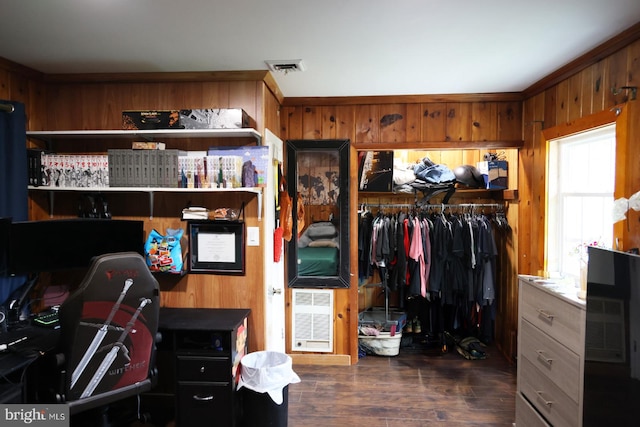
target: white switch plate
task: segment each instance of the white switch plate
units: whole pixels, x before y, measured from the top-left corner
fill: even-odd
[[[247,227],[247,245],[250,246],[259,246],[259,227]]]

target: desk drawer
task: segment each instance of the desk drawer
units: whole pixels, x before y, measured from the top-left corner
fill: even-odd
[[[520,293],[521,291],[520,302],[521,317],[525,319],[549,336],[566,346],[576,353],[581,353],[583,350],[583,334],[581,331],[581,322],[584,323],[584,311],[573,305],[569,304],[561,299],[536,288],[534,286],[521,281]]]
[[[191,381],[214,382],[229,382],[231,378],[230,363],[229,358],[177,355],[177,377],[178,381]]]
[[[524,358],[518,361],[521,365],[520,391],[538,411],[540,414],[554,426],[578,426],[579,414],[579,405],[559,388],[548,378],[544,375],[527,359]]]
[[[578,403],[581,381],[580,358],[578,355],[554,340],[550,339],[539,330],[526,320],[521,321],[521,358],[526,358],[532,364],[544,375]]]
[[[229,384],[204,384],[185,382],[179,382],[177,392],[177,427],[185,427],[206,425],[217,426],[229,426],[233,425],[232,397],[232,386]]]
[[[519,392],[516,396],[516,427],[551,427]]]

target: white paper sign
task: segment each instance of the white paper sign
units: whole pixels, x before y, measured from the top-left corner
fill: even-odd
[[[198,235],[198,262],[211,262],[234,263],[236,262],[235,253],[235,233],[231,232],[227,233],[206,233],[200,232]]]

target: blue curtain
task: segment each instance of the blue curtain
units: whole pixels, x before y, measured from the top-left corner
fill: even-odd
[[[17,102],[0,100],[0,103],[13,105],[15,111],[11,112],[0,111],[0,217],[12,217],[14,221],[28,220],[28,182],[26,136],[26,121],[24,104]],[[0,277],[0,302],[4,302],[13,290],[25,283],[25,277]]]

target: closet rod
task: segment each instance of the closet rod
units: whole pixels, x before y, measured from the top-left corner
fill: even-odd
[[[359,205],[362,207],[395,208],[411,208],[415,209],[434,208],[463,208],[467,207],[474,208],[482,208],[486,207],[499,208],[504,208],[506,205],[499,203],[472,203],[450,204],[427,204],[423,205],[407,204],[391,204],[381,203],[377,204],[373,203],[364,203]]]
[[[11,104],[4,104],[0,103],[0,111],[8,113],[13,113],[14,111],[14,106]]]

